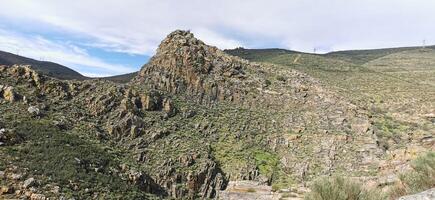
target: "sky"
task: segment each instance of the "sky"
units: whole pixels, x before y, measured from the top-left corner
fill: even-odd
[[[314,48],[319,53],[342,50],[411,46],[421,46],[424,39],[427,44],[435,44],[435,1],[431,0],[152,0],[32,0],[0,0],[0,50],[6,51],[39,60],[50,61],[65,65],[87,76],[97,77],[117,75],[136,71],[152,57],[160,42],[171,32],[177,29],[189,30],[197,37],[207,43],[223,49],[240,47],[249,48],[281,48],[307,52],[313,52]]]

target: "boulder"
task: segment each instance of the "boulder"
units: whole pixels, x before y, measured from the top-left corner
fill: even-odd
[[[26,180],[25,180],[23,184],[24,189],[25,188],[28,188],[34,186],[36,182],[34,178],[30,178]]]
[[[406,196],[402,197],[401,197],[397,200],[434,200],[435,198],[435,188],[432,188],[432,189],[416,194]]]
[[[0,97],[6,100],[7,101],[11,102],[15,102],[19,100],[19,95],[16,93],[14,88],[10,86],[4,86],[0,85]]]
[[[14,188],[7,186],[2,186],[0,190],[0,195],[3,194],[12,194],[14,192]]]

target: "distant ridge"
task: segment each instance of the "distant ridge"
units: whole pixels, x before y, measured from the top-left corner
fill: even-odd
[[[234,56],[236,56],[252,61],[258,61],[269,58],[281,55],[296,54],[303,54],[303,52],[300,52],[291,50],[276,48],[256,49],[247,49],[240,47],[238,48],[232,49],[228,49],[224,50],[224,52]]]
[[[386,48],[376,49],[354,50],[350,50],[338,51],[330,52],[323,55],[330,58],[334,58],[350,62],[356,64],[363,64],[370,61],[390,54],[397,53],[410,50],[423,49],[423,47],[419,46],[414,46],[416,47],[408,47]],[[435,46],[428,46],[424,48],[430,49],[435,49]]]
[[[52,77],[60,79],[70,80],[72,79],[81,80],[90,79],[84,76],[77,72],[65,66],[56,63],[44,61],[40,61],[25,57],[10,53],[2,51],[0,51],[0,65],[28,64],[32,66],[35,70]]]
[[[93,78],[87,77],[74,70],[65,66],[56,63],[45,61],[40,61],[3,51],[0,51],[0,65],[13,65],[17,64],[20,65],[24,64],[31,65],[32,68],[37,71],[48,76],[63,80],[82,80],[95,79]],[[112,81],[118,83],[126,83],[130,81],[134,77],[137,75],[137,72],[133,72],[131,73],[118,75],[109,77],[97,78],[98,79],[103,79]]]
[[[134,72],[126,74],[125,74],[113,76],[101,78],[102,79],[108,80],[112,81],[116,83],[127,83],[135,77],[138,73],[139,72]]]
[[[390,54],[397,53],[410,50],[423,49],[423,47],[419,46],[414,46],[412,47],[403,47],[387,48],[373,49],[351,50],[334,51],[323,54],[317,54],[277,48],[253,49],[248,49],[240,47],[233,49],[227,49],[223,51],[228,54],[252,61],[259,62],[275,58],[279,56],[286,55],[293,55],[297,54],[310,55],[316,55],[328,58],[331,58],[348,62],[356,64],[363,64],[370,61]],[[425,49],[435,49],[435,46],[426,46]]]

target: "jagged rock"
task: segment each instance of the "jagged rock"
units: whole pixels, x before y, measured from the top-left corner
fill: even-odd
[[[163,100],[163,111],[170,117],[174,116],[175,115],[177,111],[171,99],[166,98],[166,99]]]
[[[195,38],[191,32],[178,30],[170,34],[160,45],[155,56],[151,59],[149,63],[143,67],[135,81],[139,84],[144,84],[149,83],[153,89],[157,89],[173,93],[183,93],[194,97],[193,99],[202,102],[212,102],[225,99],[233,100],[239,98],[239,93],[236,88],[232,85],[245,77],[244,69],[248,64],[247,62],[226,54],[215,47],[207,46],[201,41]]]
[[[160,94],[157,92],[153,91],[148,94],[144,95],[143,94],[140,98],[141,106],[144,110],[151,111],[159,110],[161,108],[162,104],[162,100]]]
[[[168,195],[174,198],[194,198],[198,193],[202,199],[214,198],[218,195],[219,191],[224,189],[226,185],[227,181],[215,163],[211,161],[207,161],[195,172],[192,171],[187,174],[182,174],[176,173],[174,168],[170,167],[165,170],[161,170],[160,173],[156,179],[159,184],[167,186],[168,191]],[[180,187],[179,188],[180,184],[185,185],[185,187]]]
[[[160,130],[156,131],[156,132],[152,134],[151,139],[154,141],[162,138],[166,136],[170,133],[168,130]]]
[[[218,192],[226,187],[227,182],[215,163],[214,162],[212,163],[207,163],[207,165],[203,168],[202,169],[200,173],[198,174],[197,179],[199,183],[203,182],[202,183],[200,190],[199,190],[202,195],[202,198],[211,198],[215,197]]]
[[[431,189],[417,194],[401,197],[397,200],[434,200],[435,198],[435,188],[433,188]]]
[[[19,100],[20,96],[17,94],[12,86],[6,86],[0,85],[0,97],[6,100],[7,101],[11,102],[15,102]]]
[[[130,112],[128,112],[123,118],[118,121],[114,122],[114,123],[109,125],[107,130],[108,130],[109,135],[115,138],[120,139],[126,139],[122,137],[128,135],[132,136],[136,136],[140,133],[140,129],[144,127],[144,123],[142,119],[136,115]]]
[[[6,186],[2,186],[0,190],[0,195],[3,194],[12,194],[14,192],[14,188],[12,187]]]
[[[23,188],[27,188],[31,187],[35,185],[36,181],[34,178],[30,178],[26,180],[25,180],[23,184]]]
[[[38,194],[34,193],[30,195],[30,200],[45,200],[48,199],[44,196],[46,195],[41,194]]]

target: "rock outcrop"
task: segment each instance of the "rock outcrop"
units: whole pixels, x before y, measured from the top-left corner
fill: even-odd
[[[20,97],[15,91],[15,89],[11,86],[6,86],[0,85],[0,97],[4,99],[9,102],[13,102],[11,103],[18,101]]]
[[[153,88],[177,94],[186,94],[196,101],[208,103],[226,99],[231,100],[237,100],[241,98],[242,86],[237,86],[245,77],[245,69],[249,64],[241,59],[228,55],[215,47],[206,45],[201,41],[195,38],[191,32],[178,30],[171,33],[160,45],[155,56],[151,58],[150,62],[143,67],[135,81],[142,85],[147,85]]]

